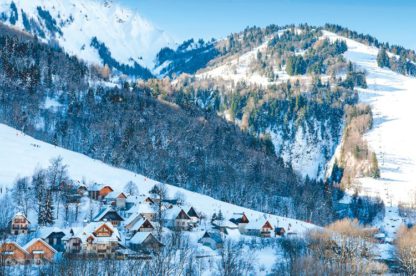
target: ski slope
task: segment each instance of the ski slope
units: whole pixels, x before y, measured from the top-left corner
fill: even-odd
[[[92,183],[96,182],[110,185],[116,190],[121,191],[126,183],[131,180],[137,184],[139,189],[140,193],[147,193],[157,182],[144,176],[125,170],[112,167],[100,161],[92,159],[84,155],[61,148],[35,139],[17,130],[0,123],[0,189],[11,188],[14,182],[18,176],[31,176],[36,168],[47,168],[51,159],[61,155],[63,162],[68,165],[69,174],[72,179],[78,181],[84,180],[88,183]],[[237,213],[245,212],[249,217],[258,218],[266,214],[216,200],[208,196],[196,193],[173,186],[167,184],[169,196],[174,196],[176,192],[182,192],[185,196],[185,201],[210,218],[214,212],[221,210],[225,218],[230,218],[233,213]],[[267,215],[271,223],[280,227],[284,227],[289,232],[300,234],[317,226],[304,222],[279,216]]]
[[[361,194],[372,196],[381,196],[387,207],[386,217],[383,222],[386,232],[394,234],[398,226],[402,223],[402,219],[398,218],[397,205],[401,202],[409,203],[416,199],[416,148],[414,144],[416,140],[416,130],[413,123],[416,118],[416,78],[398,74],[386,68],[378,68],[376,60],[378,49],[325,31],[324,36],[332,40],[341,39],[346,41],[349,50],[344,54],[346,58],[365,70],[367,74],[368,89],[359,89],[360,100],[370,105],[372,109],[374,118],[374,127],[365,136],[371,148],[377,155],[381,173],[381,178],[377,180],[369,178],[358,179],[362,189]]]

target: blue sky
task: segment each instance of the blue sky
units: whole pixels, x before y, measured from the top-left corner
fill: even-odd
[[[327,22],[339,24],[359,32],[368,33],[375,36],[380,40],[402,45],[408,48],[416,49],[416,0],[351,0],[347,1],[331,0],[241,0],[117,0],[125,6],[135,9],[159,28],[164,30],[179,42],[189,38],[222,38],[230,33],[240,31],[247,26],[265,26],[273,23],[280,25],[295,23],[306,23],[314,25],[321,25]]]

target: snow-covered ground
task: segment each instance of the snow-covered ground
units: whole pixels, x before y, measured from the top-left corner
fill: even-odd
[[[414,126],[414,121],[416,117],[416,78],[400,75],[386,68],[378,68],[376,60],[378,49],[342,37],[330,32],[324,32],[324,36],[332,40],[341,39],[347,42],[348,50],[344,55],[348,59],[366,71],[367,77],[368,89],[360,89],[360,100],[371,105],[374,118],[374,128],[364,136],[369,143],[371,149],[376,152],[381,172],[381,178],[377,180],[369,178],[358,179],[362,188],[361,195],[380,196],[386,205],[386,217],[380,224],[390,237],[394,237],[396,231],[402,221],[398,214],[397,205],[401,202],[409,203],[415,200],[416,188],[416,148],[414,144],[416,140],[416,130]]]
[[[131,180],[137,184],[140,192],[147,193],[152,187],[157,182],[144,176],[125,170],[112,167],[100,161],[92,159],[84,155],[67,150],[35,139],[26,135],[19,131],[0,123],[0,188],[10,188],[18,176],[31,176],[36,168],[47,168],[51,159],[61,155],[63,162],[69,166],[68,169],[71,178],[77,181],[86,180],[87,184],[96,182],[110,185],[117,190],[121,191],[126,183]],[[174,196],[176,192],[180,191],[185,195],[185,199],[187,203],[195,207],[200,212],[204,212],[209,218],[214,213],[221,210],[225,218],[230,218],[233,213],[238,213],[245,212],[249,217],[256,218],[264,215],[263,213],[216,200],[210,197],[179,188],[174,186],[168,185],[168,191],[170,196]],[[273,215],[267,215],[271,223],[280,227],[284,227],[288,232],[294,232],[300,234],[316,226],[301,221]]]

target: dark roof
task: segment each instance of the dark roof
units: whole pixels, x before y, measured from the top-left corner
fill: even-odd
[[[188,212],[187,211],[188,216],[193,217],[195,217],[199,219],[200,218],[199,216],[193,207],[191,207]]]
[[[176,219],[185,219],[189,220],[190,218],[188,214],[186,213],[185,212],[182,208],[181,210],[177,216]]]
[[[221,234],[216,232],[210,232],[206,231],[203,236],[202,238],[209,238],[213,239],[216,243],[223,243],[223,240]]]

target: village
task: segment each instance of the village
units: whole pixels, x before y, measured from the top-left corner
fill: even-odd
[[[168,198],[164,185],[156,185],[146,194],[130,194],[124,191],[120,191],[108,185],[94,183],[93,185],[78,184],[73,186],[71,200],[78,205],[83,200],[90,200],[95,206],[99,206],[98,211],[89,218],[86,214],[81,224],[68,225],[67,227],[57,227],[56,225],[40,226],[36,223],[32,223],[27,214],[21,211],[14,214],[9,224],[9,232],[0,244],[0,263],[7,266],[31,264],[39,265],[51,263],[58,258],[107,259],[149,259],[166,245],[162,243],[162,236],[166,233],[189,233],[197,238],[197,243],[214,251],[221,250],[226,239],[238,239],[242,236],[264,238],[272,238],[296,235],[296,232],[290,229],[291,225],[286,229],[278,225],[266,215],[250,216],[245,213],[235,213],[230,217],[224,217],[221,210],[209,217],[199,210],[198,206],[191,206],[182,198]]]

